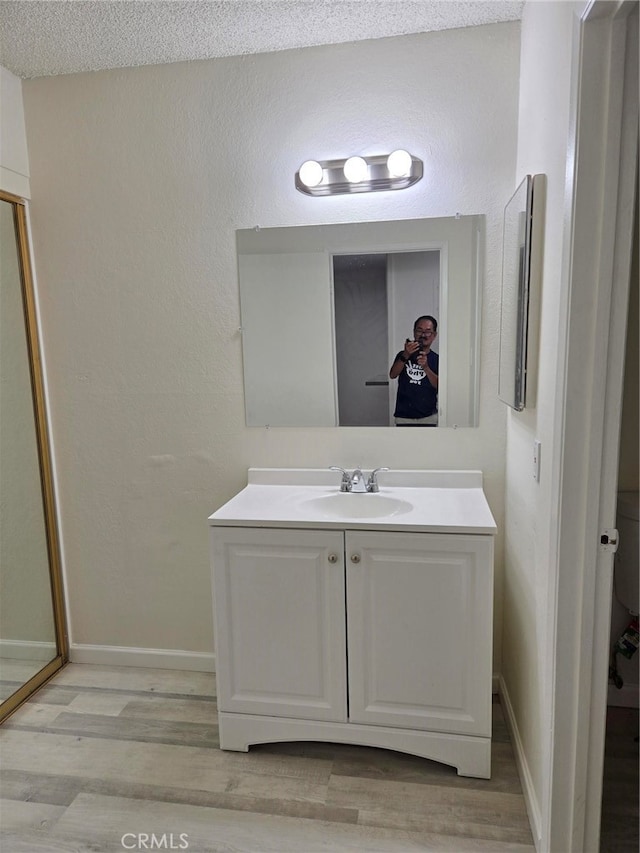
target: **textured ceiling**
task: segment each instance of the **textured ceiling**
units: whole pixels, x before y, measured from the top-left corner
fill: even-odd
[[[43,0],[0,0],[0,64],[20,77],[26,78],[264,52],[479,25],[520,19],[523,3],[507,0],[464,2],[449,0],[197,0],[160,0],[156,2],[117,0]]]

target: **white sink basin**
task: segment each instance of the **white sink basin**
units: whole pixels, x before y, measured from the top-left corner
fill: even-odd
[[[496,526],[482,489],[482,474],[478,471],[386,471],[378,493],[340,493],[336,472],[325,469],[250,469],[248,485],[209,518],[211,526],[279,527],[308,529],[385,530],[437,533],[466,533],[495,534]]]
[[[358,519],[391,517],[410,512],[414,506],[409,502],[401,499],[376,493],[337,493],[306,500],[304,505],[327,518],[335,519],[344,518]]]

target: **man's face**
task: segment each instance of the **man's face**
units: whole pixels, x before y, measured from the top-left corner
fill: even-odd
[[[426,320],[418,322],[414,328],[414,339],[420,344],[421,348],[424,347],[431,346],[436,335],[432,321]]]

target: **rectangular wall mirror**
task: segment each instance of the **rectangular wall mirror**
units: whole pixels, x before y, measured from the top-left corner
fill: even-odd
[[[534,205],[539,206],[543,185],[544,175],[526,175],[505,207],[504,219],[499,368],[498,398],[517,411],[522,411],[527,403],[532,404],[533,357],[537,354],[530,352],[535,336],[531,334],[536,317],[531,304],[532,265],[538,251],[534,245],[535,235],[534,224]]]
[[[427,313],[438,320],[437,336],[431,348],[439,354],[438,417],[439,427],[469,427],[477,425],[479,324],[484,216],[470,216],[241,230],[237,234],[243,352],[246,425],[252,426],[393,426],[398,381],[389,379],[390,366],[408,338],[412,339],[415,319]]]

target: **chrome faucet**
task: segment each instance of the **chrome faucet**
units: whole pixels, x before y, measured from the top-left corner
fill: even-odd
[[[368,489],[365,480],[362,470],[359,468],[355,468],[350,479],[350,484],[351,486],[350,491],[356,493],[366,493]]]
[[[366,481],[362,471],[358,466],[351,475],[343,468],[331,465],[330,470],[341,472],[340,492],[367,493],[375,493],[379,492],[379,486],[377,480],[377,473],[380,471],[386,471],[390,469],[384,467],[380,467],[373,470]]]

